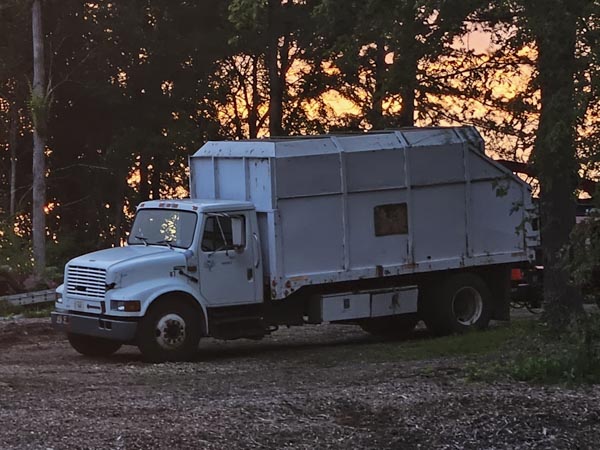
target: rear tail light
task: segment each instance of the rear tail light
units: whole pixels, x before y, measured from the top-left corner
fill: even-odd
[[[517,268],[513,268],[511,271],[511,280],[514,281],[520,281],[524,279],[524,274],[522,269]]]

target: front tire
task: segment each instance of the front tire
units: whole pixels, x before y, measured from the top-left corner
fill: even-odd
[[[91,336],[69,333],[68,332],[67,337],[72,347],[79,353],[86,356],[97,357],[104,357],[109,356],[119,350],[123,343],[117,341]]]
[[[487,327],[491,318],[493,307],[491,293],[486,283],[477,275],[469,273],[463,273],[448,277],[439,288],[434,290],[424,299],[427,304],[424,309],[423,318],[428,328],[436,335],[442,336],[454,333],[460,333],[475,329],[483,329]]]
[[[201,333],[200,314],[188,303],[175,299],[164,299],[151,306],[139,325],[137,343],[144,360],[149,362],[186,361],[191,359],[196,353]]]

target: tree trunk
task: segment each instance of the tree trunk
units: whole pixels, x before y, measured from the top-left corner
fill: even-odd
[[[279,10],[281,6],[280,0],[268,0],[268,36],[267,60],[269,79],[269,92],[270,96],[269,105],[269,131],[271,136],[280,136],[284,135],[283,126],[283,86],[281,82],[279,65],[278,61],[279,49],[279,41],[280,35],[278,23]]]
[[[148,162],[147,158],[145,154],[140,154],[140,164],[139,168],[140,172],[140,176],[139,193],[141,202],[148,200],[150,196],[149,181],[149,175]]]
[[[10,191],[9,215],[14,218],[16,211],[16,181],[17,159],[17,137],[19,121],[19,117],[17,105],[13,103],[10,108],[10,119],[9,140],[10,162],[10,177],[9,179]]]
[[[258,109],[259,105],[258,78],[259,60],[258,56],[254,55],[251,58],[252,64],[251,87],[251,103],[249,106],[249,139],[256,139],[258,135]]]
[[[379,41],[377,44],[374,72],[375,84],[372,99],[371,110],[369,116],[369,120],[374,129],[382,129],[386,127],[386,124],[383,115],[383,101],[385,97],[385,87],[384,82],[386,75],[386,61],[385,63],[386,51],[384,41]]]
[[[162,169],[161,165],[159,162],[159,157],[155,156],[156,157],[152,157],[152,171],[150,176],[151,188],[151,198],[154,200],[160,199],[161,197],[160,191],[162,183],[161,179]]]
[[[569,284],[569,274],[562,268],[559,254],[562,247],[568,243],[570,233],[575,223],[575,190],[577,186],[577,172],[578,166],[574,142],[574,133],[576,121],[576,106],[574,96],[575,45],[576,39],[576,16],[570,12],[567,3],[561,0],[552,1],[548,4],[542,0],[533,2],[530,11],[538,49],[538,68],[541,93],[541,114],[535,145],[536,149],[534,162],[540,181],[542,227],[541,232],[544,257],[544,282],[545,318],[553,329],[561,330],[574,316],[582,311],[582,298],[579,292]]]
[[[113,243],[115,247],[119,247],[121,245],[121,241],[125,236],[123,228],[123,211],[125,204],[125,192],[127,184],[126,180],[127,174],[120,174],[118,170],[115,178],[116,188],[114,194],[114,201],[113,199],[114,210],[113,223],[115,227],[115,234]]]
[[[45,247],[46,223],[44,210],[46,198],[45,166],[46,124],[46,101],[44,39],[42,27],[42,13],[41,0],[34,0],[32,6],[33,68],[32,105],[32,113],[34,117],[33,142],[33,197],[32,220],[32,234],[33,252],[36,274],[41,277],[45,268]]]
[[[402,100],[402,107],[398,119],[398,125],[401,127],[413,127],[415,124],[414,115],[415,117],[415,100],[416,78],[416,65],[413,67],[405,66],[405,70],[409,73],[414,74],[415,78],[413,82],[407,79],[405,84],[400,89],[400,93]]]
[[[417,6],[415,0],[410,0],[405,3],[405,22],[402,29],[400,43],[402,47],[400,50],[400,57],[398,62],[402,75],[401,77],[400,94],[402,101],[402,105],[398,120],[398,125],[402,127],[410,127],[414,126],[415,107],[415,94],[417,83],[417,74],[418,64],[417,49],[420,45],[416,40],[416,10]]]

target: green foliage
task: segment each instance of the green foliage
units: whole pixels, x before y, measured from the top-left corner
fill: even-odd
[[[548,329],[540,328],[537,333],[530,334],[524,348],[511,363],[506,366],[507,372],[514,378],[520,381],[543,383],[600,383],[600,315],[594,314],[573,322],[567,330],[560,336],[550,335]]]
[[[600,300],[600,216],[595,214],[576,225],[571,233],[569,243],[562,253],[562,263],[565,269],[570,275],[572,283],[579,287],[587,298],[594,301]]]
[[[3,300],[0,300],[0,317],[8,317],[16,315],[22,313],[23,309],[22,307],[13,305]]]
[[[71,235],[62,237],[58,242],[49,242],[47,250],[48,272],[48,279],[56,280],[61,278],[63,269],[67,262],[74,257],[96,250],[98,245],[97,242],[88,239],[81,233],[74,233]]]
[[[267,22],[267,16],[268,0],[232,0],[229,5],[229,13],[228,17],[230,22],[234,25],[237,30],[241,32],[264,33]],[[240,43],[237,40],[235,42]]]
[[[30,272],[33,268],[31,243],[28,239],[16,235],[10,225],[6,221],[0,220],[0,266],[6,267],[11,271],[18,274],[22,274]]]
[[[581,316],[579,320],[573,321],[564,333],[556,334],[547,324],[534,320],[522,320],[513,322],[508,328],[510,332],[495,350],[487,354],[484,358],[470,362],[467,366],[468,378],[477,381],[494,381],[508,377],[515,380],[543,384],[565,384],[600,383],[600,313],[587,316]]]
[[[0,220],[0,276],[3,272],[12,279],[15,286],[19,291],[25,290],[21,283],[33,270],[32,252],[31,241],[25,237],[17,236],[10,226],[4,221]],[[48,283],[54,283],[62,281],[62,268],[66,262],[70,259],[77,253],[75,244],[72,246],[66,245],[72,241],[65,239],[65,244],[49,243],[48,248],[48,264],[41,279],[38,281],[36,286],[29,286],[29,289],[48,289]],[[79,242],[79,248],[83,245]]]

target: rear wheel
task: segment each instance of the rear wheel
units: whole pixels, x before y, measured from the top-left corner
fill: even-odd
[[[200,316],[194,307],[184,301],[173,299],[164,299],[153,305],[142,320],[138,329],[137,343],[144,359],[150,362],[183,361],[191,359],[196,353],[201,333],[200,329],[201,325]]]
[[[359,324],[363,330],[373,335],[391,339],[399,339],[407,337],[415,328],[419,320],[417,314],[403,314],[403,315],[379,317],[362,320]]]
[[[484,281],[478,275],[467,273],[453,275],[446,279],[438,289],[433,290],[425,300],[426,305],[423,317],[428,328],[436,335],[444,335],[463,332],[473,329],[482,329],[488,326],[492,313],[492,298],[489,289]]]
[[[111,355],[121,348],[122,343],[112,340],[91,336],[69,333],[67,335],[69,342],[74,349],[81,354],[86,356],[99,357],[107,356]]]

